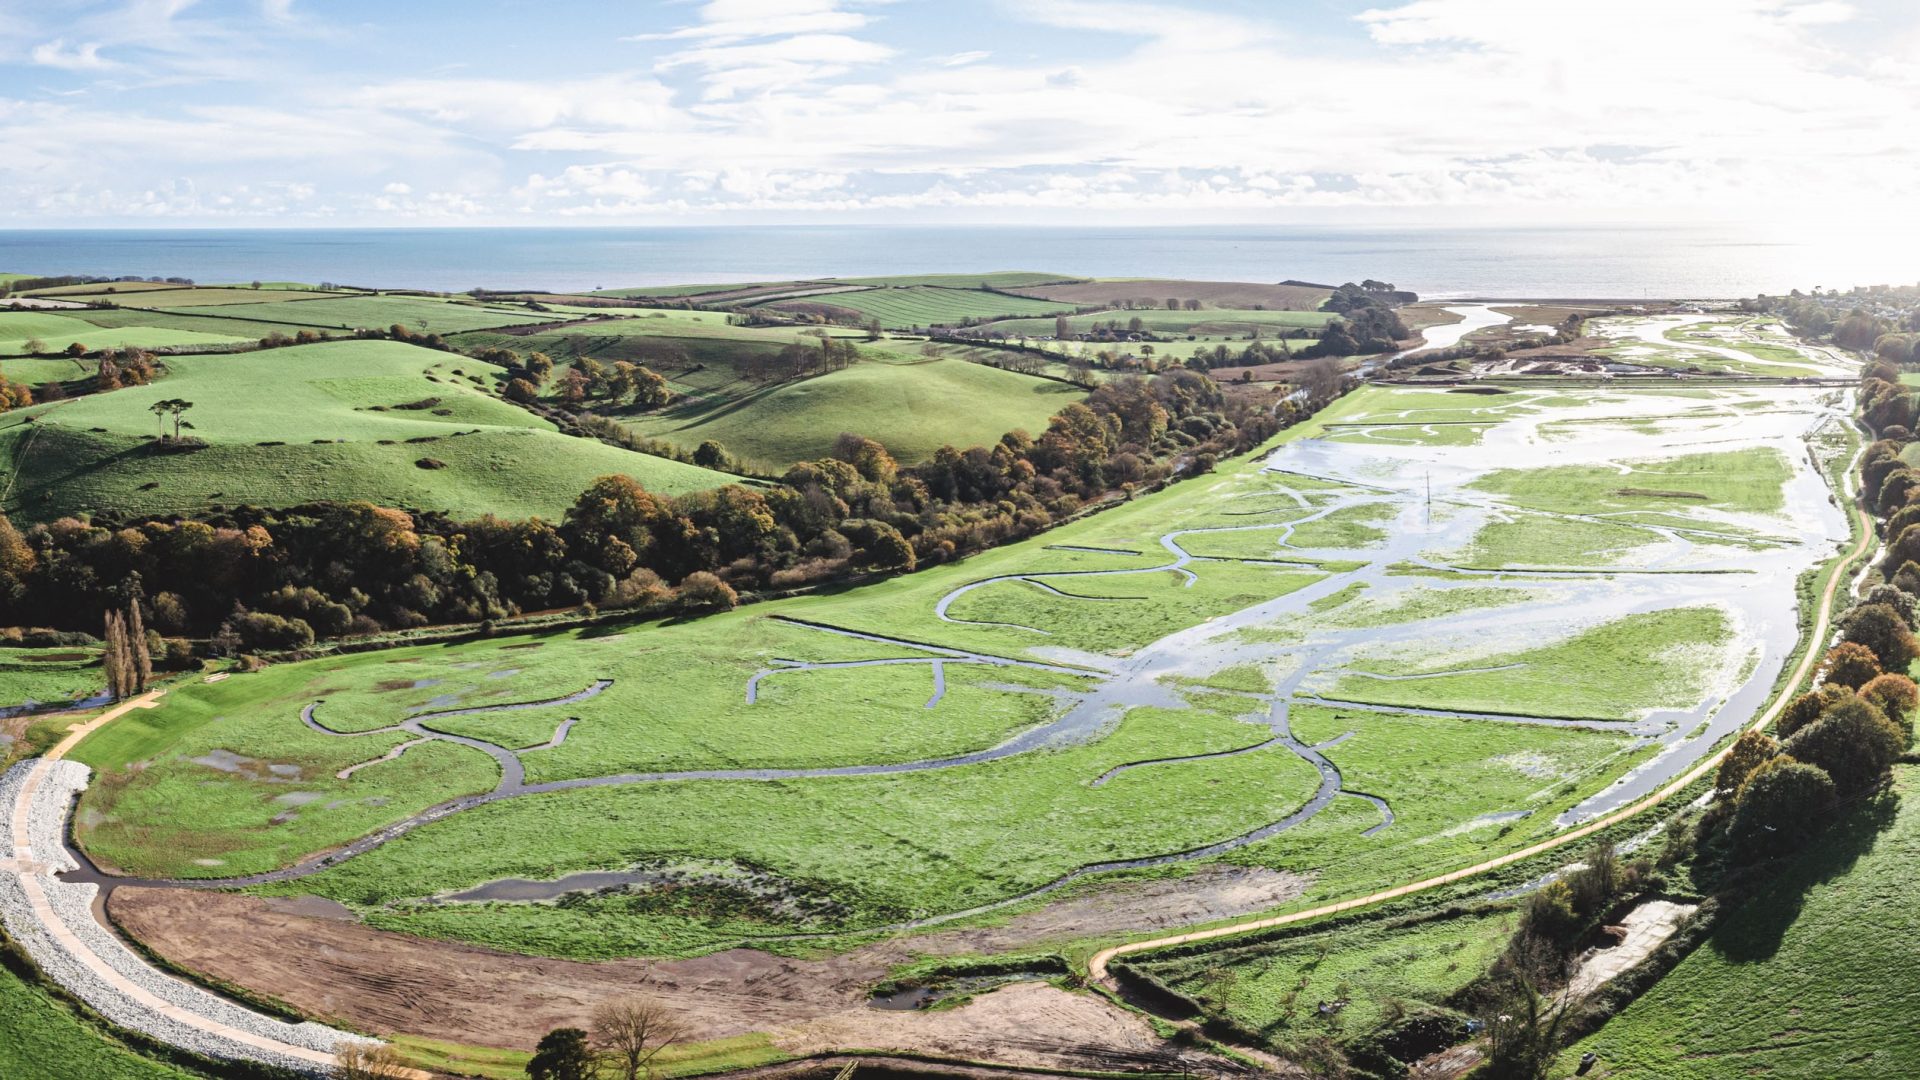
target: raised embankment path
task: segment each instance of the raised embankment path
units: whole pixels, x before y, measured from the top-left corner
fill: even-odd
[[[290,1023],[268,1017],[156,969],[94,918],[95,884],[63,882],[55,875],[77,869],[63,842],[75,797],[88,785],[90,769],[63,757],[81,738],[134,708],[151,708],[160,693],[156,690],[108,709],[87,723],[77,725],[45,756],[20,762],[0,777],[0,922],[43,973],[116,1026],[209,1058],[257,1062],[311,1076],[331,1076],[336,1052],[346,1044],[372,1041],[318,1024]]]

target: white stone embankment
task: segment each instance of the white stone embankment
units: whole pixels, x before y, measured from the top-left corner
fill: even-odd
[[[90,770],[79,763],[38,758],[17,764],[0,778],[0,922],[46,975],[115,1025],[211,1058],[260,1062],[314,1076],[328,1075],[336,1050],[346,1043],[371,1041],[317,1024],[277,1021],[156,969],[95,920],[91,909],[98,888],[91,884],[62,882],[54,874],[76,868],[62,843],[75,796],[87,786]]]

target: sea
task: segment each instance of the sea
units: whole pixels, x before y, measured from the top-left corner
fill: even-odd
[[[1122,227],[810,225],[798,226],[0,230],[0,273],[186,277],[201,283],[291,281],[387,288],[581,291],[632,286],[1027,269],[1083,277],[1166,277],[1206,280],[1341,282],[1377,278],[1434,299],[1499,298],[1732,298],[1792,290],[1920,282],[1920,250],[1886,236],[1764,226],[1451,227],[1246,225]]]

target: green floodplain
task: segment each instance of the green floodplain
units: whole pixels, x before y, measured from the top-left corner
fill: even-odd
[[[100,863],[134,875],[219,880],[283,873],[251,892],[337,900],[371,926],[537,955],[586,959],[695,956],[740,945],[813,956],[931,927],[986,924],[1125,880],[1222,868],[1293,874],[1304,886],[1275,912],[1313,907],[1522,848],[1627,801],[1722,743],[1767,695],[1797,645],[1796,585],[1830,558],[1848,529],[1827,487],[1858,448],[1839,392],[1811,388],[1512,384],[1483,392],[1365,387],[1251,456],[1008,547],[912,575],[686,621],[622,623],[334,656],[173,686],[158,709],[130,714],[84,742],[76,756],[99,771],[77,817],[76,838]],[[878,317],[889,333],[826,329],[861,350],[856,365],[773,387],[748,377],[756,359],[814,336],[699,310],[322,293],[312,289],[127,289],[120,307],[0,312],[0,375],[37,382],[90,378],[97,360],[56,356],[67,344],[164,350],[157,383],[17,410],[0,420],[5,511],[22,521],[99,508],[142,514],[350,497],[423,509],[556,517],[592,476],[621,471],[669,494],[728,483],[730,475],[577,437],[499,399],[504,368],[392,341],[342,341],[223,355],[264,334],[400,324],[457,344],[655,366],[679,400],[615,416],[636,434],[689,450],[712,438],[762,473],[824,453],[843,429],[873,434],[906,462],[1045,421],[1081,393],[1060,364],[1090,343],[1048,341],[1062,312],[1076,334],[1130,321],[1198,347],[1318,329],[1325,313],[1250,306],[1072,313],[1081,285],[1039,275],[754,285],[774,311],[824,303]],[[1858,1002],[1834,989],[1878,963],[1846,926],[1904,935],[1898,863],[1909,815],[1888,797],[1730,917],[1669,978],[1562,1059],[1595,1049],[1615,1075],[1897,1075],[1907,1063],[1881,1052],[1822,1073],[1843,1046],[1909,1027],[1899,994]],[[1330,1034],[1310,1002],[1351,999],[1337,1037],[1445,1000],[1481,974],[1513,934],[1515,900],[1453,892],[1445,903],[1135,967],[1285,1050]],[[1656,367],[1781,376],[1822,372],[1762,319],[1603,322],[1617,358]],[[5,975],[0,1063],[60,1059],[78,1076],[187,1076],[111,1041],[53,996]],[[666,867],[703,883],[698,904],[651,902],[640,887],[529,902],[452,900],[491,881]],[[48,701],[97,690],[98,657],[79,650],[3,650],[0,699]],[[920,342],[900,329],[958,317],[992,320],[1055,357],[1025,372],[977,362],[983,350]],[[497,796],[311,874],[304,862],[457,797]],[[195,454],[151,454],[154,400],[188,396]],[[1066,936],[1047,947],[1080,959],[1100,942]]]
[[[528,785],[613,781],[503,799],[417,829],[327,871],[262,888],[339,899],[378,926],[566,957],[687,954],[801,932],[816,949],[907,923],[1011,903],[1080,869],[1227,844],[1214,858],[1312,876],[1298,906],[1365,891],[1551,836],[1562,813],[1605,804],[1615,780],[1715,715],[1715,704],[1774,678],[1793,636],[1747,641],[1735,627],[1792,608],[1794,578],[1830,553],[1798,431],[1828,408],[1817,391],[1790,392],[1773,429],[1751,426],[1747,390],[1681,398],[1645,391],[1477,396],[1371,388],[1349,396],[1266,454],[964,562],[851,590],[765,604],[690,622],[609,627],[330,657],[183,687],[89,739],[78,754],[102,776],[84,800],[80,839],[97,858],[133,874],[224,879],[280,869],[454,797],[492,791],[502,776],[495,756],[443,740],[418,743],[400,720],[514,751]],[[435,902],[492,880],[634,867],[664,860],[769,870],[833,905],[794,919],[633,912],[618,897],[556,904]],[[1443,470],[1429,506],[1402,447],[1376,452],[1318,438],[1344,424],[1424,422],[1463,410],[1488,424],[1480,447],[1421,447],[1411,456]],[[1501,441],[1548,439],[1570,460],[1520,477],[1483,465]],[[1677,447],[1745,422],[1747,444],[1699,455]],[[1628,414],[1689,429],[1652,436],[1606,418]],[[1552,533],[1552,558],[1532,538],[1504,549],[1517,521]],[[436,717],[432,714],[561,698],[605,687],[573,702]],[[1605,533],[1569,506],[1607,506]],[[1179,858],[1134,872],[1181,874],[1193,863]],[[1329,795],[1316,756],[1339,770]],[[1306,808],[1297,825],[1258,835]]]

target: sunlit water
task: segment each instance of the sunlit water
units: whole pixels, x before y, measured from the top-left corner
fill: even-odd
[[[632,285],[1019,269],[1105,277],[1165,277],[1273,282],[1294,279],[1332,284],[1377,277],[1434,298],[1481,297],[1588,298],[1739,297],[1766,291],[1920,281],[1920,252],[1878,236],[1796,226],[1512,228],[1229,226],[1193,227],[876,226],[196,230],[0,230],[0,272],[186,276],[205,283],[280,280],[453,290],[473,288],[578,290]]]

